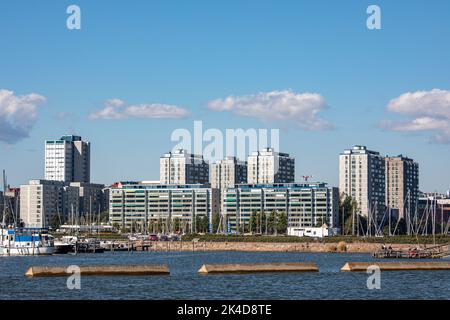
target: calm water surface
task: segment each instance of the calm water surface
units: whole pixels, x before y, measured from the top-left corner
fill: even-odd
[[[342,273],[338,270],[348,261],[375,261],[369,254],[297,253],[203,252],[132,252],[119,252],[115,253],[68,255],[41,257],[0,257],[0,299],[450,299],[450,271],[421,271],[409,272],[405,271],[385,272],[381,274],[381,290],[368,290],[366,284],[368,275],[364,273]],[[66,284],[67,278],[28,278],[23,275],[30,265],[84,265],[107,264],[148,264],[146,263],[168,264],[171,272],[171,276],[81,277],[81,290],[68,290]],[[196,273],[203,263],[251,263],[253,262],[316,262],[320,269],[320,273],[307,273],[216,275],[200,275]]]

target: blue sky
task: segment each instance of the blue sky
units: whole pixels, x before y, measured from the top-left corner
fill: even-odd
[[[34,93],[45,99],[31,98],[35,114],[25,112],[0,116],[0,167],[7,170],[10,184],[18,185],[30,179],[43,177],[44,140],[58,138],[65,133],[76,133],[92,143],[92,181],[106,183],[122,180],[155,180],[159,178],[159,156],[173,148],[170,136],[174,128],[192,129],[194,120],[203,120],[203,128],[280,128],[280,148],[296,157],[297,181],[303,175],[313,175],[315,179],[338,185],[338,153],[358,143],[388,155],[405,154],[417,160],[421,167],[421,189],[428,191],[444,191],[450,188],[450,152],[448,124],[450,111],[450,1],[267,1],[263,0],[121,1],[50,0],[37,2],[16,0],[0,2],[0,90],[7,90],[15,100]],[[232,111],[219,111],[209,108],[211,101],[232,96],[237,104],[271,92],[290,92],[300,100],[305,92],[320,95],[324,102],[313,104],[314,115],[331,126],[324,128],[308,128],[300,101],[299,112],[273,122],[270,116],[263,119],[256,114],[245,114],[246,103],[234,106]],[[120,99],[125,106],[169,105],[187,111],[190,115],[165,119],[130,115],[113,120],[88,117],[104,108],[105,100]],[[367,8],[371,4],[379,5],[382,13],[382,30],[367,30]],[[81,30],[68,30],[66,7],[76,3],[81,9]],[[20,127],[24,136],[11,139],[6,121]]]

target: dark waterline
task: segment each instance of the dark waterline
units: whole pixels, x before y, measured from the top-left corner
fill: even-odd
[[[369,275],[365,273],[340,273],[340,269],[347,261],[375,261],[369,254],[297,253],[201,252],[132,252],[119,252],[115,253],[68,255],[41,257],[0,257],[0,299],[172,299],[390,299],[450,299],[450,271],[405,271],[385,272],[381,274],[381,290],[368,290],[366,284]],[[28,278],[23,275],[30,265],[65,265],[126,264],[169,264],[171,276],[81,277],[81,290],[68,290],[66,284],[67,278]],[[320,269],[320,273],[307,273],[216,275],[198,275],[197,271],[203,263],[298,262],[317,262]]]

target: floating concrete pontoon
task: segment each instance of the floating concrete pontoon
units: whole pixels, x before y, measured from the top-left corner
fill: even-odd
[[[79,266],[80,270],[82,276],[119,276],[117,275],[126,276],[130,276],[137,275],[135,276],[150,275],[166,275],[171,273],[166,265],[99,265],[97,266]],[[25,275],[31,277],[41,277],[64,276],[72,275],[74,272],[74,268],[64,267],[40,266],[33,266],[28,269]]]
[[[274,272],[318,272],[319,270],[315,263],[263,263],[259,264],[205,264],[197,271],[202,274],[219,273],[260,273],[267,272],[265,273]]]
[[[340,270],[343,271],[366,272],[368,267],[373,266],[378,266],[381,271],[397,271],[406,270],[404,271],[413,270],[450,270],[450,262],[348,262]]]

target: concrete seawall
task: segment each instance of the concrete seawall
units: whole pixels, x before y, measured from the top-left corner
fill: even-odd
[[[415,262],[359,262],[349,262],[344,265],[341,269],[341,271],[346,272],[366,272],[369,267],[376,266],[382,271],[391,271],[414,270],[425,270],[430,271],[434,270],[438,271],[443,270],[450,270],[450,262],[435,262],[437,261],[429,262],[419,262],[415,261]]]
[[[189,251],[193,252],[202,251],[231,251],[264,252],[334,252],[365,253],[371,253],[380,249],[383,244],[375,243],[346,243],[342,242],[338,243],[283,243],[261,242],[151,242],[148,251]],[[409,249],[418,246],[413,244],[391,244],[387,243],[385,245],[390,246],[395,250]],[[139,250],[139,243],[137,247]]]
[[[133,275],[137,276],[150,275],[166,275],[170,274],[169,268],[165,265],[97,265],[93,266],[80,266],[79,270],[82,276],[97,276],[101,275],[108,276],[122,276],[127,275],[131,276]],[[32,266],[27,271],[25,275],[29,277],[57,277],[70,275],[72,274],[68,267],[58,266]]]
[[[245,264],[205,264],[197,271],[201,274],[209,274],[232,273],[258,273],[281,272],[318,272],[319,270],[315,263],[295,262],[289,263],[267,263]]]

